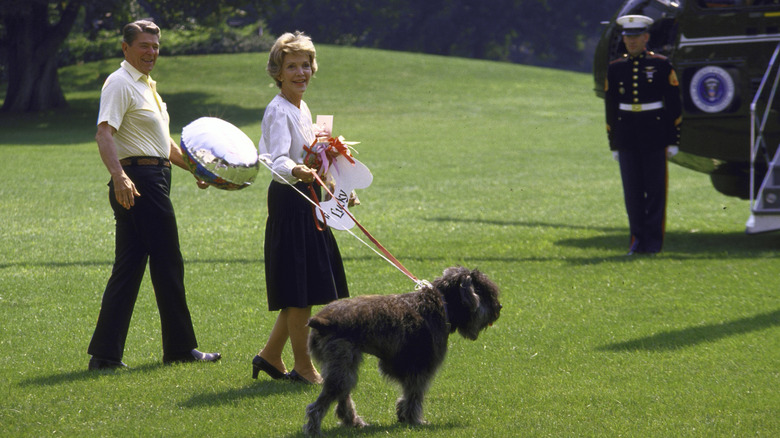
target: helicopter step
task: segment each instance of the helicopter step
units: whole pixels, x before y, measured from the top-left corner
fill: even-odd
[[[770,165],[768,171],[762,183],[757,196],[756,201],[751,210],[751,215],[746,224],[746,234],[755,234],[772,231],[780,230],[780,149],[779,147]]]

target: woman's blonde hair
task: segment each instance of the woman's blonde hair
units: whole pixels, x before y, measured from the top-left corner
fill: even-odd
[[[311,64],[312,74],[315,74],[317,70],[316,51],[313,43],[310,37],[299,31],[292,33],[285,33],[278,38],[271,49],[266,69],[269,75],[275,80],[277,87],[281,88],[280,76],[285,55],[290,54],[303,54],[308,55]]]

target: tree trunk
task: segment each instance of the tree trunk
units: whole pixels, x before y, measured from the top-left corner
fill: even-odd
[[[47,1],[33,0],[28,3],[23,3],[12,12],[7,12],[3,15],[6,38],[3,42],[7,49],[7,57],[8,87],[2,111],[15,112],[36,112],[65,107],[67,103],[59,82],[57,66],[57,53],[72,27],[83,0],[69,0],[59,12],[59,21],[53,24],[48,23],[51,10]]]

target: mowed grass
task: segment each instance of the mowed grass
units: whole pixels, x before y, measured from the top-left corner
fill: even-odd
[[[353,210],[360,222],[418,277],[432,279],[456,263],[483,270],[501,286],[503,307],[501,318],[474,343],[453,334],[447,359],[429,392],[424,413],[431,424],[413,429],[395,422],[396,387],[380,378],[374,358],[365,361],[354,397],[359,412],[372,426],[358,431],[342,429],[331,412],[322,425],[329,436],[500,437],[508,436],[757,437],[780,436],[780,296],[778,292],[778,234],[744,235],[749,203],[717,194],[707,176],[671,165],[666,248],[658,257],[623,257],[629,240],[617,165],[610,157],[604,133],[602,101],[594,96],[589,75],[499,63],[319,45],[320,68],[305,97],[314,114],[335,114],[334,133],[358,142],[359,157],[374,173],[373,185],[359,193],[363,204]],[[276,315],[266,308],[262,250],[268,172],[262,170],[254,186],[241,191],[198,190],[188,173],[175,169],[173,191],[185,261],[189,303],[201,349],[224,353],[220,363],[162,366],[159,321],[150,281],[144,282],[133,317],[124,359],[129,371],[88,373],[86,352],[113,257],[113,220],[107,200],[107,175],[93,141],[100,86],[119,59],[65,68],[60,75],[71,105],[70,111],[28,116],[0,115],[0,320],[0,428],[7,436],[299,436],[306,405],[316,399],[318,388],[250,378],[251,360],[264,343]],[[276,91],[263,70],[266,54],[161,58],[153,74],[172,115],[173,134],[199,116],[219,116],[237,125],[257,142],[263,110]],[[352,236],[337,232],[353,295],[411,292],[413,283]]]

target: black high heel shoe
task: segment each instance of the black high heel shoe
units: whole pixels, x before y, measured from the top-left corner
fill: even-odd
[[[288,373],[286,377],[290,380],[294,382],[301,383],[308,385],[315,385],[315,383],[311,381],[310,381],[301,375],[295,370],[293,370],[289,373]]]
[[[258,355],[256,355],[252,361],[253,369],[252,378],[257,380],[260,369],[267,374],[272,378],[276,380],[283,379],[288,376],[274,367],[274,366]]]

